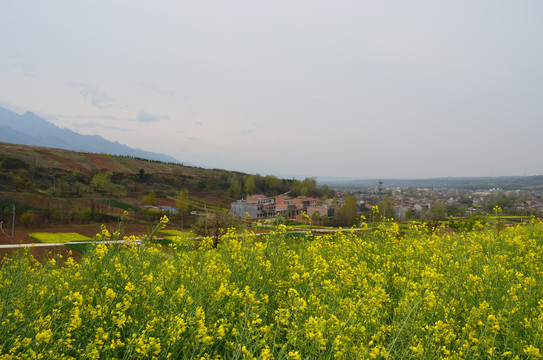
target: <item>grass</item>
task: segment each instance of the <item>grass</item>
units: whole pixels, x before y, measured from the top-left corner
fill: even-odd
[[[537,221],[497,231],[492,227],[465,233],[429,234],[427,229],[413,224],[400,235],[397,223],[383,223],[362,235],[348,230],[339,233],[313,236],[311,240],[286,233],[286,227],[281,225],[262,238],[252,233],[228,233],[216,250],[208,241],[201,242],[198,247],[166,248],[150,243],[117,246],[93,245],[78,263],[70,259],[62,263],[55,257],[39,264],[26,251],[4,259],[0,271],[0,357],[19,359],[43,355],[52,358],[99,358],[268,359],[465,358],[540,358],[543,347],[543,224]]]

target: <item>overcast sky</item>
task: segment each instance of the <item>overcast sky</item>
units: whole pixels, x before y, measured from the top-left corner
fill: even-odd
[[[135,147],[171,155],[178,159],[202,166],[281,176],[328,176],[370,178],[417,178],[459,176],[543,175],[543,21],[543,1],[456,0],[446,1],[357,1],[279,0],[118,1],[106,0],[80,1],[5,0],[0,2],[0,105],[17,112],[32,111],[56,124],[84,134],[94,134]]]

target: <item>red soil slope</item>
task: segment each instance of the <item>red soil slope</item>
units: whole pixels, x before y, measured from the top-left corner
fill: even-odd
[[[77,163],[71,160],[66,158],[46,151],[40,150],[36,150],[36,152],[42,155],[50,158],[66,166],[67,166],[73,170],[76,170],[88,176],[90,173],[89,171],[81,166]]]
[[[90,154],[85,154],[88,159],[92,161],[101,168],[103,172],[115,171],[120,172],[126,173],[131,172],[120,164],[110,159],[107,155],[94,154]]]

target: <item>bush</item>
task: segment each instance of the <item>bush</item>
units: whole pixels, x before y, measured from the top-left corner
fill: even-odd
[[[3,169],[11,170],[24,169],[28,169],[30,165],[24,161],[17,158],[9,157],[7,157],[3,159],[1,164]]]
[[[28,211],[20,215],[19,220],[22,225],[26,228],[29,227],[33,227],[36,223],[34,213]]]

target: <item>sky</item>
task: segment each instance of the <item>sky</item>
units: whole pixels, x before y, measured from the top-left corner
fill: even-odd
[[[84,1],[0,0],[0,106],[20,113],[32,111],[57,125],[84,134],[97,134],[132,147],[167,154],[194,165],[285,177],[316,176],[363,178],[409,178],[543,175],[543,91],[543,2],[539,0],[369,1],[274,0],[184,1],[102,0]]]

